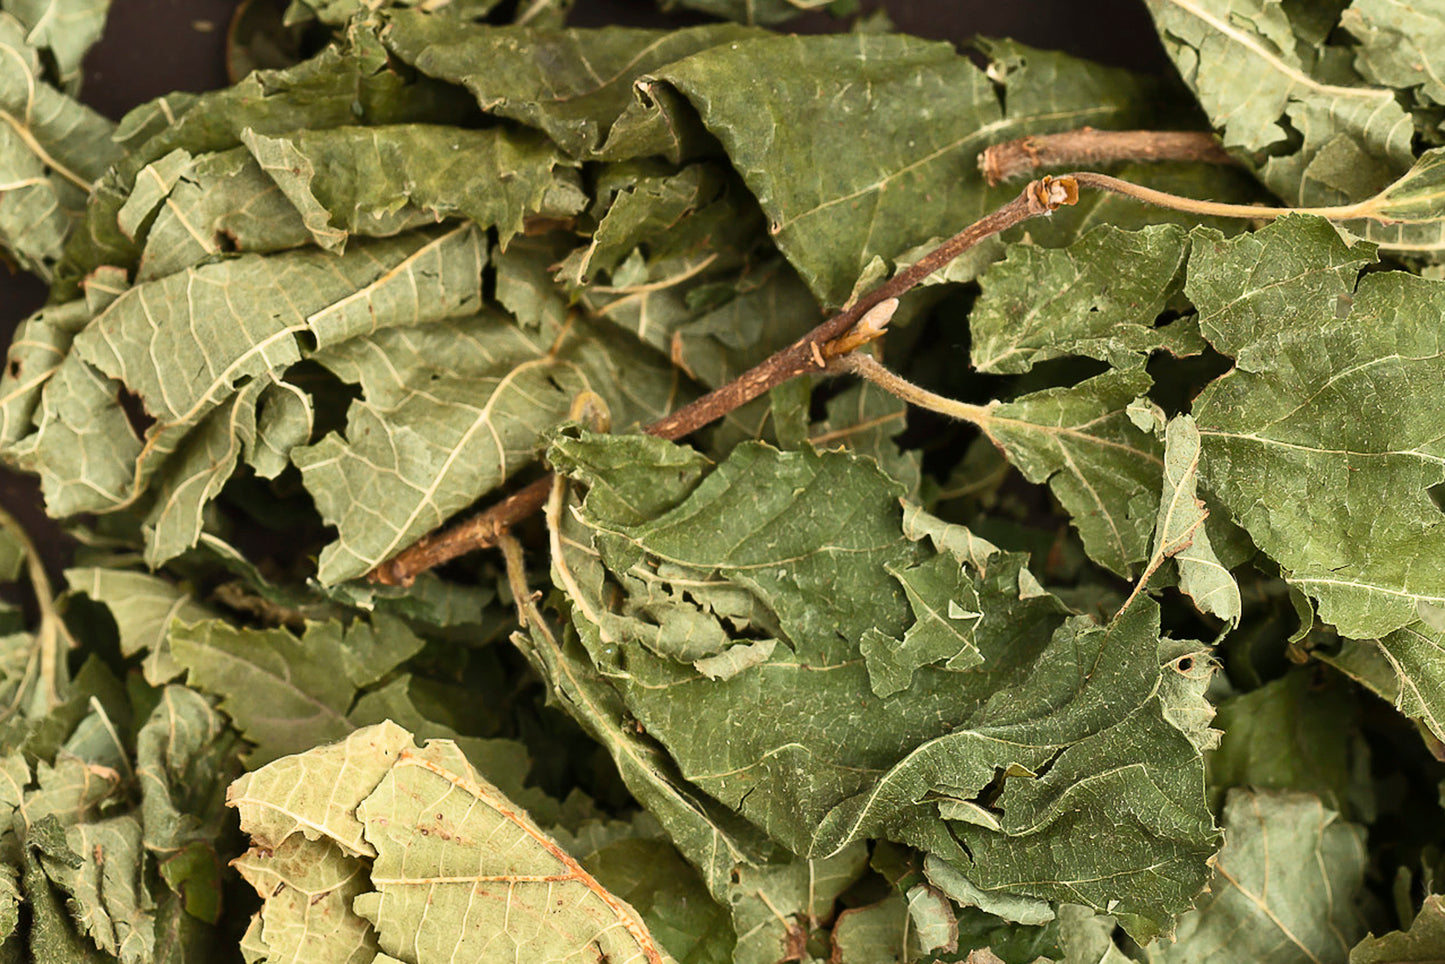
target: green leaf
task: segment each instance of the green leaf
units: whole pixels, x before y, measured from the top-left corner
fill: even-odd
[[[1211,887],[1196,909],[1180,918],[1175,943],[1150,948],[1149,961],[1165,963],[1249,960],[1274,964],[1343,960],[1364,929],[1357,903],[1362,893],[1366,854],[1363,828],[1344,821],[1309,794],[1235,789],[1229,792],[1224,810],[1225,846],[1219,857]]]
[[[1437,739],[1445,741],[1445,633],[1421,621],[1416,621],[1378,640],[1346,640],[1338,653],[1320,653],[1322,658],[1361,683],[1394,706],[1404,715],[1416,721]]]
[[[1366,245],[1351,247],[1332,225],[1321,219],[1289,216],[1252,233],[1229,238],[1205,228],[1194,232],[1188,264],[1185,294],[1197,309],[1201,331],[1217,350],[1236,359],[1245,368],[1256,370],[1255,346],[1301,330],[1317,329],[1351,311],[1359,271],[1373,263],[1373,249]]]
[[[607,170],[616,179],[614,183],[603,182],[597,186],[598,208],[611,196],[588,243],[572,253],[560,270],[570,284],[580,285],[594,281],[598,275],[610,275],[643,243],[649,243],[648,257],[659,260],[695,246],[702,247],[710,238],[694,238],[693,218],[728,192],[739,193],[724,169],[709,163],[690,164],[675,173],[652,173],[644,165],[617,165]],[[723,200],[724,215],[736,216],[735,206]],[[745,223],[744,228],[756,227]]]
[[[1044,249],[1032,244],[1010,244],[1006,259],[990,268],[979,280],[983,291],[969,316],[972,364],[982,372],[1009,373],[1026,372],[1037,362],[1070,355],[1093,357],[1121,368],[1137,366],[1152,351],[1162,349],[1178,356],[1196,354],[1205,348],[1197,330],[1179,321],[1157,329],[1154,322],[1166,303],[1179,289],[1188,240],[1184,231],[1171,225],[1159,225],[1130,233],[1102,224],[1063,249]]]
[[[1445,105],[1445,63],[1437,62],[1445,35],[1445,11],[1433,0],[1413,5],[1405,5],[1377,0],[1356,0],[1341,14],[1340,25],[1359,41],[1353,49],[1355,66],[1364,78],[1376,84],[1410,91],[1423,104]]]
[[[1155,559],[1173,558],[1179,570],[1179,589],[1190,597],[1201,611],[1213,614],[1232,626],[1238,624],[1242,608],[1239,587],[1231,574],[1215,554],[1203,523],[1208,515],[1204,501],[1196,495],[1201,454],[1200,435],[1192,417],[1185,415],[1172,418],[1165,429],[1164,483],[1155,530],[1152,569]]]
[[[11,0],[5,6],[27,29],[26,41],[37,48],[46,50],[61,86],[72,96],[76,94],[80,83],[81,63],[87,51],[100,39],[110,5],[110,0]]]
[[[866,872],[868,861],[867,847],[859,842],[823,858],[793,859],[783,863],[738,870],[728,896],[738,943],[734,956],[735,964],[770,964],[786,956],[805,954],[813,922],[832,916],[836,900]]]
[[[869,382],[861,382],[846,388],[828,401],[827,418],[811,427],[809,440],[816,448],[829,448],[844,444],[853,453],[873,458],[884,472],[904,485],[907,497],[916,498],[922,481],[921,458],[917,452],[902,447],[893,440],[906,428],[907,404]]]
[[[1149,8],[1164,46],[1221,135],[1226,148],[1237,149],[1269,188],[1292,204],[1314,206],[1361,200],[1375,193],[1410,166],[1413,123],[1390,88],[1367,86],[1345,61],[1345,51],[1298,41],[1291,8],[1273,0],[1149,0]]]
[[[224,789],[239,773],[239,745],[235,732],[207,698],[184,686],[172,685],[161,690],[158,702],[138,731],[135,742],[135,770],[142,776],[140,811],[145,848],[165,858],[201,843],[213,864],[217,856],[212,848],[224,821]],[[205,899],[201,893],[186,893],[188,899]]]
[[[353,24],[339,44],[326,47],[316,56],[287,70],[256,70],[234,86],[200,96],[172,95],[135,109],[116,129],[117,140],[129,150],[100,182],[80,224],[67,244],[65,260],[57,271],[57,301],[74,297],[82,279],[100,265],[134,266],[141,246],[121,231],[116,217],[131,195],[142,169],[180,148],[204,162],[200,155],[242,147],[241,133],[249,128],[261,136],[290,135],[301,129],[313,131],[358,124],[427,123],[457,124],[475,114],[463,93],[453,88],[392,69],[372,23]],[[294,209],[254,165],[250,167],[262,184],[272,186],[271,208],[291,212],[289,230],[301,232],[294,245],[308,237]],[[203,232],[195,244],[221,250],[215,235]],[[252,223],[264,234],[264,210],[258,210]],[[243,151],[233,156],[242,165],[250,162]]]
[[[1019,557],[992,558],[977,591],[982,615],[974,636],[982,664],[967,674],[922,666],[907,689],[882,700],[874,694],[859,648],[874,631],[898,637],[911,624],[908,597],[891,571],[934,555],[904,535],[891,483],[868,463],[840,453],[782,452],[743,444],[694,488],[685,478],[673,487],[674,507],[641,524],[607,516],[610,507],[634,502],[615,493],[663,494],[642,458],[617,461],[608,452],[639,447],[629,440],[586,436],[554,444],[553,463],[582,477],[602,478],[603,498],[571,511],[554,544],[569,547],[553,560],[555,581],[573,595],[573,620],[592,659],[650,735],[664,743],[685,777],[801,855],[825,856],[868,836],[902,840],[943,855],[989,892],[1120,904],[1145,937],[1169,926],[1158,906],[1185,907],[1202,883],[1213,830],[1202,797],[1202,766],[1196,746],[1167,717],[1158,696],[1161,662],[1153,606],[1108,631],[1073,621],[1058,630],[1060,606],[1021,572]],[[689,664],[654,651],[642,603],[663,599],[725,621],[750,612],[731,632],[762,626],[782,642],[767,661],[726,681],[709,681]],[[1120,801],[1127,801],[1132,846],[1076,864],[1055,864],[1038,845],[1021,850],[1015,835],[1059,841],[1125,833]],[[994,815],[987,787],[997,771],[1014,773]],[[964,812],[992,816],[995,830],[959,822]],[[667,443],[648,442],[661,458]]]
[[[356,726],[347,718],[359,688],[377,680],[421,648],[423,642],[394,617],[377,616],[371,625],[358,621],[344,631],[337,622],[310,623],[300,639],[285,629],[238,629],[219,619],[191,625],[175,623],[170,634],[171,658],[186,670],[190,686],[221,697],[220,709],[233,719],[238,729],[256,748],[247,761],[253,768],[284,755],[347,736]]]
[[[384,8],[407,8],[421,6],[431,12],[463,21],[482,18],[497,4],[499,0],[458,0],[439,5],[431,5],[422,0],[296,0],[287,12],[287,22],[300,19],[301,10],[324,23],[333,26],[343,25],[357,15]]]
[[[1445,897],[1433,895],[1426,897],[1419,912],[1406,932],[1396,931],[1377,937],[1369,935],[1350,951],[1349,964],[1427,964],[1445,957]]]
[[[154,920],[141,876],[141,826],[136,817],[125,815],[101,821],[74,825],[66,830],[66,844],[73,853],[83,855],[80,864],[74,867],[41,858],[49,878],[70,895],[70,909],[85,934],[101,949],[125,964],[150,961],[154,952]]]
[[[1042,390],[1008,403],[991,403],[980,421],[980,427],[1030,482],[1046,482],[1071,517],[1091,558],[1121,575],[1128,575],[1147,557],[1162,484],[1163,463],[1158,439],[1140,430],[1127,415],[1128,403],[1149,389],[1150,377],[1138,368],[1125,371],[1111,370],[1071,387]]]
[[[832,949],[828,959],[844,964],[863,964],[867,962],[892,962],[912,960],[918,948],[916,938],[910,941],[908,905],[903,896],[893,894],[873,904],[848,909],[839,914],[831,935]]]
[[[1353,693],[1337,675],[1321,675],[1299,667],[1282,678],[1221,701],[1215,723],[1224,733],[1218,749],[1206,757],[1210,790],[1221,799],[1225,788],[1250,787],[1298,791],[1317,795],[1333,810],[1369,821],[1374,815],[1373,785],[1369,782],[1369,750],[1358,730],[1360,708]]]
[[[0,380],[0,442],[9,458],[14,444],[33,431],[33,419],[39,404],[42,386],[54,373],[70,347],[74,336],[89,321],[91,313],[83,299],[41,309],[21,322],[16,330]]]
[[[579,858],[582,864],[609,891],[638,910],[654,937],[679,964],[734,964],[734,931],[727,909],[712,900],[696,872],[681,857],[676,849],[664,840],[632,838],[609,843]]]
[[[543,137],[501,128],[472,132],[438,125],[402,124],[370,127],[343,127],[271,137],[247,128],[241,132],[242,142],[299,213],[317,246],[340,252],[351,231],[381,237],[424,222],[462,217],[484,228],[496,226],[502,246],[521,230],[527,216],[559,218],[576,214],[586,201],[575,178],[561,176],[572,165]]]
[[[983,617],[976,585],[964,569],[964,560],[940,553],[927,561],[903,568],[884,565],[907,593],[914,620],[901,640],[892,638],[877,630],[868,630],[859,640],[859,649],[868,667],[870,684],[876,695],[885,697],[910,688],[914,670],[940,661],[950,671],[967,671],[984,662],[974,639],[974,628]]]
[[[318,577],[325,585],[361,575],[493,489],[540,454],[543,433],[565,419],[576,395],[591,390],[606,400],[618,425],[644,424],[664,414],[674,386],[672,371],[636,348],[602,341],[586,323],[533,331],[491,311],[454,321],[361,337],[319,353],[317,359],[347,381],[360,383],[364,397],[349,408],[346,430],[294,451],[292,457],[325,522],[338,526],[338,541],[323,550]]]
[[[833,0],[663,0],[663,10],[679,7],[698,11],[714,17],[752,24],[770,25],[784,22],[810,10],[825,8]]]
[[[1343,220],[1341,227],[1387,250],[1405,255],[1437,256],[1445,247],[1445,211],[1441,202],[1445,194],[1445,149],[1436,148],[1424,152],[1409,170],[1374,196],[1353,207],[1368,220]]]
[[[57,961],[72,961],[78,964],[108,964],[113,959],[99,951],[94,944],[76,931],[67,914],[62,899],[41,868],[39,859],[26,848],[22,881],[22,892],[32,912],[29,945],[32,960]]]
[[[110,139],[114,124],[50,85],[43,76],[41,51],[73,76],[81,53],[94,38],[89,21],[95,12],[82,10],[79,23],[61,30],[57,24],[45,25],[46,13],[32,0],[0,14],[0,111],[0,182],[7,186],[0,198],[0,245],[24,267],[49,280],[92,185],[119,154]],[[52,45],[59,37],[62,41],[58,57]]]
[[[981,889],[957,868],[929,854],[923,867],[930,883],[961,907],[978,909],[1006,920],[1029,925],[1044,924],[1054,919],[1056,914],[1049,902],[1035,898],[995,894]],[[975,821],[985,818],[986,811],[979,806],[973,816]],[[996,818],[988,815],[990,823],[1000,826]]]
[[[898,35],[857,34],[819,37],[765,37],[716,46],[656,72],[690,100],[762,206],[775,242],[824,306],[840,306],[874,256],[890,258],[932,237],[949,236],[1011,196],[1009,189],[984,190],[974,156],[991,143],[1041,131],[1138,123],[1148,96],[1130,75],[1011,44],[997,45],[998,76],[1008,75],[1003,108],[991,80],[951,46]],[[806,107],[828,102],[827,112]]]
[[[763,833],[687,783],[664,749],[637,722],[610,684],[596,673],[570,622],[556,632],[541,622],[529,621],[527,637],[516,633],[513,640],[546,680],[557,703],[606,750],[630,792],[661,824],[679,851],[696,867],[713,899],[726,902],[737,867],[764,863],[774,849]]]
[[[140,199],[152,200],[144,186],[157,180],[155,169],[177,153],[185,153],[181,149],[142,169],[136,178],[135,187],[121,209],[121,216],[132,207],[141,218],[154,213],[147,228],[139,221],[135,232],[126,232],[130,240],[143,245],[135,275],[136,283],[151,281],[209,261],[228,251],[264,253],[298,247],[310,241],[302,216],[243,146],[191,158],[186,168],[172,184],[153,194],[155,208],[147,212]]]
[[[257,948],[264,951],[266,961],[287,962],[315,961],[319,964],[372,964],[378,950],[377,937],[368,922],[352,911],[352,901],[372,887],[364,861],[349,855],[331,840],[313,841],[294,835],[273,848],[253,848],[232,863],[263,901],[262,908],[254,918],[248,936]]]
[[[143,665],[147,683],[156,687],[176,678],[183,669],[171,657],[169,635],[173,619],[194,623],[216,616],[214,612],[174,582],[140,572],[91,567],[65,570],[65,579],[73,593],[82,593],[108,607],[120,633],[120,652],[127,656],[146,655]]]
[[[619,160],[658,154],[675,161],[715,150],[685,105],[648,76],[670,63],[706,49],[755,35],[754,31],[732,25],[703,26],[671,32],[618,28],[599,33],[575,30],[553,31],[465,24],[415,11],[396,10],[390,14],[382,36],[389,50],[425,74],[465,87],[486,112],[543,130],[566,154],[575,158]]]
[[[473,311],[480,296],[478,268],[485,255],[476,229],[466,226],[354,246],[340,261],[321,252],[298,252],[266,258],[251,256],[215,263],[132,288],[75,338],[74,346],[43,391],[41,408],[51,418],[28,443],[27,453],[42,463],[49,511],[61,515],[83,510],[114,510],[138,498],[143,487],[199,421],[250,380],[279,373],[302,357],[304,338],[324,347],[384,326],[417,324]],[[137,396],[154,422],[139,441],[114,401],[121,387]],[[437,278],[436,284],[419,284],[421,271]],[[84,403],[74,398],[75,389],[82,386]],[[272,306],[264,313],[253,309],[259,303]],[[237,314],[239,305],[251,305],[243,317]]]
[[[1445,286],[1399,272],[1368,273],[1344,296],[1354,270],[1336,244],[1300,275],[1270,263],[1263,277],[1251,277],[1261,243],[1296,244],[1303,258],[1318,245],[1319,223],[1293,218],[1259,231],[1252,241],[1222,240],[1194,246],[1209,266],[1206,282],[1233,268],[1235,282],[1186,287],[1200,312],[1207,336],[1215,325],[1229,333],[1219,347],[1237,355],[1236,368],[1208,386],[1193,404],[1204,447],[1200,476],[1260,549],[1280,564],[1288,581],[1318,601],[1320,616],[1348,637],[1381,637],[1416,620],[1417,606],[1445,603],[1445,520],[1426,491],[1445,479],[1441,427],[1433,407],[1419,405],[1416,387],[1444,374],[1436,323],[1445,301]],[[1303,318],[1293,327],[1270,306],[1291,298]]]

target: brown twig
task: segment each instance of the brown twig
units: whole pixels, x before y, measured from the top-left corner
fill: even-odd
[[[1039,169],[1054,167],[1093,166],[1122,161],[1186,161],[1219,164],[1236,163],[1211,133],[1186,131],[1102,131],[1085,127],[1078,130],[1048,135],[1029,136],[989,147],[979,155],[979,167],[990,186],[1023,176],[1033,176]]]
[[[780,384],[803,374],[824,372],[833,358],[858,346],[859,338],[841,338],[882,302],[895,299],[981,241],[1019,223],[1077,202],[1077,184],[1072,178],[1045,178],[1029,183],[1016,198],[977,221],[800,338],[728,384],[705,395],[645,428],[647,434],[675,440],[707,425]],[[494,545],[499,535],[518,521],[538,511],[547,500],[553,478],[548,474],[457,526],[428,535],[372,571],[370,581],[388,585],[409,585],[420,573],[472,551]],[[867,324],[873,338],[881,329],[876,313]]]

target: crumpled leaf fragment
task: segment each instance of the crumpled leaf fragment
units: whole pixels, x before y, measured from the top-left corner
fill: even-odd
[[[466,87],[484,111],[543,130],[565,153],[580,160],[623,160],[657,154],[676,162],[716,150],[685,104],[649,76],[663,66],[703,50],[756,35],[755,31],[728,23],[670,31],[614,28],[599,36],[580,30],[542,31],[527,28],[464,24],[412,10],[394,10],[389,13],[381,36],[390,51],[425,74]]]
[[[241,808],[242,826],[258,842],[246,859],[247,877],[263,891],[291,855],[291,871],[315,882],[312,898],[303,901],[308,885],[288,904],[268,902],[253,947],[282,941],[298,950],[309,935],[310,906],[319,898],[334,902],[336,913],[317,933],[332,944],[327,960],[369,960],[374,945],[394,957],[420,962],[453,960],[459,952],[473,959],[562,961],[590,948],[604,957],[661,963],[665,958],[636,911],[606,890],[514,803],[472,769],[453,743],[438,740],[417,751],[408,733],[391,723],[358,730],[347,741],[278,760],[234,784],[231,803]],[[339,894],[315,878],[322,865],[315,859],[318,849],[328,855]],[[316,765],[333,778],[322,787],[315,784]],[[273,899],[285,889],[271,887]]]
[[[965,674],[920,667],[909,688],[883,700],[875,695],[857,648],[869,629],[900,634],[910,620],[907,596],[888,570],[934,555],[905,536],[891,485],[870,462],[839,453],[785,452],[745,443],[700,482],[681,479],[668,495],[642,453],[666,459],[668,443],[584,435],[555,442],[550,457],[559,470],[598,480],[603,497],[554,519],[554,578],[574,599],[572,619],[593,662],[650,735],[665,745],[686,778],[798,853],[824,857],[859,839],[885,836],[938,853],[992,893],[1118,904],[1131,929],[1147,937],[1169,926],[1157,910],[1162,901],[1183,908],[1201,885],[1214,831],[1204,808],[1200,752],[1166,715],[1158,694],[1161,665],[1156,610],[1150,603],[1110,630],[1061,620],[1059,604],[1022,573],[1019,556],[991,556],[979,590],[981,668]],[[691,583],[705,573],[751,595],[780,643],[769,660],[726,681],[709,681],[689,665],[652,652],[642,631],[616,615],[659,579]],[[1148,866],[1116,866],[1054,866],[1038,847],[1018,848],[1014,834],[1065,841],[1075,834],[1130,834],[1132,858],[1149,851]],[[641,523],[607,514],[633,492],[670,508]],[[998,770],[1014,774],[997,806],[984,791]],[[992,816],[996,830],[958,820],[967,806]],[[1128,766],[1103,760],[1145,746],[1150,750]],[[608,455],[615,446],[634,454],[624,463]],[[841,583],[857,588],[844,599],[830,591]],[[1133,816],[1121,824],[1120,800]],[[1096,702],[1107,687],[1111,706]]]
[[[311,840],[293,835],[268,851],[252,849],[231,863],[264,902],[247,932],[250,943],[265,956],[258,958],[274,964],[312,962],[319,964],[372,964],[379,950],[375,933],[366,920],[352,911],[352,900],[371,889],[364,861],[347,854],[331,840]]]
[[[1204,343],[1188,318],[1157,328],[1154,323],[1168,300],[1183,286],[1181,268],[1188,250],[1188,234],[1173,225],[1158,225],[1131,233],[1101,224],[1064,249],[1045,249],[1032,244],[1010,244],[1005,259],[981,275],[981,294],[969,316],[972,364],[981,371],[1018,374],[1047,359],[1075,355],[1097,358],[1121,369],[1146,361],[1149,351],[1163,349],[1179,357],[1203,351]]]
[[[914,669],[939,662],[950,671],[968,671],[984,661],[973,638],[973,630],[983,615],[974,581],[964,568],[964,561],[941,553],[926,561],[902,568],[884,566],[905,590],[915,619],[901,639],[892,638],[875,629],[865,632],[859,642],[859,649],[867,665],[873,693],[885,697],[909,688]]]
[[[479,296],[478,267],[484,255],[476,229],[465,226],[357,245],[340,261],[318,252],[298,252],[267,258],[252,256],[219,262],[131,288],[74,338],[73,346],[42,390],[40,431],[19,445],[23,460],[34,460],[42,472],[49,511],[59,515],[86,510],[111,511],[138,498],[146,483],[201,419],[241,388],[244,381],[279,373],[302,357],[304,338],[324,346],[388,324],[414,324],[473,311]],[[123,388],[138,397],[154,423],[145,430],[143,443],[126,421],[114,399]],[[439,283],[414,287],[415,272],[435,272]],[[238,304],[272,304],[273,311],[238,313]]]
[[[1238,624],[1242,609],[1239,587],[1234,578],[1215,553],[1204,525],[1208,513],[1204,502],[1197,494],[1201,446],[1200,434],[1192,416],[1184,415],[1170,419],[1165,429],[1164,484],[1154,536],[1154,557],[1173,559],[1179,571],[1179,587],[1201,611],[1213,614],[1231,625]]]
[[[561,218],[576,214],[586,200],[574,176],[562,178],[562,170],[572,166],[544,137],[498,128],[476,132],[438,125],[398,124],[372,127],[341,127],[272,137],[247,128],[241,132],[242,142],[299,213],[315,244],[326,250],[341,251],[351,231],[373,236],[389,235],[422,222],[462,217],[482,226],[496,226],[502,246],[521,230],[526,216]]]
[[[738,942],[734,955],[735,964],[769,964],[789,956],[808,958],[806,949],[818,922],[832,915],[837,898],[867,870],[868,854],[866,845],[859,841],[827,857],[805,859],[795,858],[784,863],[737,870],[728,897]]]
[[[1319,206],[1362,200],[1382,188],[1411,165],[1413,124],[1391,88],[1368,86],[1348,63],[1349,50],[1297,39],[1294,17],[1302,16],[1276,0],[1149,0],[1149,9],[1164,46],[1220,133],[1225,147],[1237,151],[1273,191],[1294,205]]]
[[[96,185],[95,195],[66,247],[65,260],[57,269],[56,301],[73,298],[82,279],[102,265],[134,266],[140,254],[140,242],[121,231],[116,217],[129,199],[141,170],[181,147],[202,163],[202,155],[240,148],[243,130],[274,136],[360,124],[423,123],[461,124],[476,114],[466,95],[454,88],[394,68],[376,34],[376,24],[361,20],[350,25],[336,44],[325,47],[314,57],[285,70],[256,70],[231,87],[200,95],[174,94],[134,109],[116,129],[116,139],[127,151]],[[302,232],[296,244],[306,236],[298,218],[293,225]],[[202,246],[215,244],[214,238],[203,235]]]

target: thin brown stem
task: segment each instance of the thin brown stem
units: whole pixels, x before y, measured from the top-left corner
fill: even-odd
[[[1121,162],[1147,162],[1176,161],[1230,164],[1236,163],[1212,133],[1192,131],[1103,131],[1085,128],[1056,134],[1028,136],[988,147],[978,156],[979,167],[990,186],[1024,176],[1033,176],[1039,169],[1078,166],[1092,166]]]
[[[1063,177],[1075,179],[1080,187],[1103,190],[1156,206],[1182,211],[1198,215],[1254,219],[1273,219],[1291,214],[1312,215],[1333,220],[1347,220],[1373,216],[1366,206],[1369,202],[1330,207],[1298,208],[1258,205],[1244,205],[1200,200],[1176,195],[1135,184],[1111,176],[1093,172],[1077,172]]]
[[[1016,198],[965,228],[912,265],[870,291],[790,345],[726,385],[703,396],[644,429],[647,434],[675,440],[705,426],[781,384],[799,375],[824,372],[832,360],[858,341],[841,338],[882,302],[897,298],[979,242],[1024,221],[1077,202],[1077,185],[1071,178],[1044,178],[1027,185]],[[539,479],[486,510],[452,528],[430,534],[373,570],[369,577],[374,582],[389,585],[409,585],[418,574],[471,551],[496,545],[497,537],[515,523],[535,513],[546,502],[551,486],[551,475]]]
[[[824,371],[830,362],[829,343],[846,333],[880,302],[898,297],[984,239],[1028,219],[1077,202],[1077,189],[1069,178],[1046,178],[1029,184],[1020,195],[935,248],[916,263],[870,291],[790,345],[731,382],[676,411],[645,429],[646,433],[670,439],[680,438],[710,423],[796,376]]]
[[[868,314],[881,303],[899,296],[982,240],[1026,220],[1077,202],[1079,188],[1096,188],[1158,206],[1201,215],[1271,220],[1286,214],[1308,214],[1336,220],[1380,217],[1368,201],[1338,207],[1288,208],[1203,201],[1162,192],[1095,172],[1077,172],[1030,182],[1016,198],[977,221],[916,262],[743,375],[643,429],[646,433],[674,440],[703,427],[793,377],[828,370],[836,358],[862,359],[851,350],[882,330]],[[514,523],[536,512],[545,503],[552,482],[549,474],[457,527],[428,535],[369,574],[372,581],[392,585],[409,585],[416,575],[470,551],[494,545],[498,534]],[[933,395],[929,407],[954,406],[947,414],[973,421],[986,417],[986,409],[970,405],[971,414],[963,414],[961,404]],[[860,369],[869,362],[850,360],[847,368],[876,380],[887,378],[891,373]],[[846,338],[863,321],[863,330]]]

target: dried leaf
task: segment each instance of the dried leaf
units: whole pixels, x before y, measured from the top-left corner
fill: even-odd
[[[1234,961],[1243,956],[1262,962],[1312,962],[1343,959],[1364,929],[1356,904],[1361,890],[1365,858],[1363,829],[1344,821],[1308,794],[1231,790],[1223,811],[1226,840],[1209,890],[1196,910],[1181,917],[1176,943],[1149,947],[1146,957],[1152,962]]]
[[[475,959],[565,960],[587,949],[608,958],[662,962],[665,958],[636,911],[606,890],[502,792],[476,774],[452,744],[437,740],[417,752],[408,733],[389,723],[357,731],[346,742],[281,759],[234,784],[230,802],[241,809],[243,827],[265,848],[246,859],[247,878],[270,896],[254,946],[300,948],[313,938],[331,946],[324,960],[370,959],[372,946],[417,962],[452,960],[460,950]],[[335,904],[335,913],[312,930],[310,906],[322,898]],[[278,878],[298,895],[275,901],[287,888],[271,885]],[[334,778],[316,786],[317,767]],[[320,880],[316,874],[334,868],[334,879]]]
[[[1155,523],[1163,470],[1161,447],[1153,435],[1140,430],[1126,414],[1129,403],[1149,388],[1151,378],[1139,368],[1124,371],[1112,370],[1068,388],[1046,389],[1009,402],[991,405],[979,426],[1031,482],[1048,482],[1052,491],[1070,514],[1091,557],[1120,575],[1127,575],[1148,555],[1149,538]]]
[[[1162,349],[1179,356],[1201,352],[1205,346],[1197,330],[1183,321],[1156,328],[1155,319],[1183,282],[1179,272],[1187,252],[1187,235],[1175,226],[1161,225],[1130,234],[1103,224],[1064,249],[1043,249],[1030,244],[1009,245],[1006,258],[981,277],[982,294],[969,317],[972,362],[981,372],[1014,373],[1030,370],[1036,362],[1069,355],[1085,355],[1124,369],[1139,363],[1153,350]]]
[[[1207,387],[1193,405],[1204,447],[1200,475],[1258,547],[1280,564],[1288,580],[1317,601],[1321,617],[1356,639],[1382,636],[1415,621],[1418,605],[1445,602],[1445,559],[1435,562],[1445,544],[1437,537],[1445,521],[1425,491],[1445,479],[1439,447],[1443,433],[1431,407],[1417,404],[1413,386],[1429,381],[1441,366],[1436,327],[1445,286],[1398,272],[1367,274],[1348,292],[1355,270],[1340,245],[1321,243],[1318,222],[1291,218],[1243,239],[1195,245],[1201,265],[1185,289],[1200,311],[1208,338],[1214,325],[1229,333],[1218,346],[1238,357],[1236,368]],[[1325,248],[1304,274],[1257,258],[1261,242],[1296,246],[1300,256]],[[1299,325],[1270,308],[1276,301],[1293,298]],[[1266,273],[1252,278],[1250,269],[1262,263]]]
[[[1315,206],[1363,200],[1410,167],[1413,124],[1390,88],[1368,86],[1344,61],[1346,51],[1298,43],[1293,18],[1300,16],[1284,4],[1267,0],[1149,0],[1149,9],[1164,45],[1221,135],[1225,147],[1239,150],[1269,188],[1294,205]]]
[[[960,674],[925,667],[914,671],[912,686],[890,698],[876,698],[857,649],[870,630],[898,634],[910,624],[908,600],[889,570],[930,556],[904,536],[889,482],[867,463],[839,453],[784,453],[744,444],[696,486],[684,479],[673,488],[674,508],[640,524],[609,517],[608,506],[638,502],[619,493],[666,497],[637,453],[624,464],[609,457],[612,439],[586,437],[554,443],[553,464],[602,482],[603,499],[584,503],[553,544],[566,546],[553,577],[574,596],[573,620],[591,657],[650,735],[663,742],[687,779],[754,822],[796,852],[822,857],[866,836],[903,840],[936,852],[958,865],[979,886],[1000,894],[1121,902],[1142,935],[1168,924],[1143,910],[1160,899],[1187,901],[1185,879],[1201,883],[1211,824],[1202,809],[1198,751],[1154,701],[1160,669],[1154,609],[1110,631],[1071,622],[1058,629],[1058,603],[1042,592],[1027,595],[1017,559],[992,561],[979,589],[981,670]],[[662,598],[722,620],[749,611],[783,642],[767,662],[725,681],[708,681],[690,666],[652,651],[639,603]],[[1102,819],[1117,836],[1119,800],[1148,823],[1137,844],[1173,868],[1168,883],[1153,870],[1053,865],[1037,847],[1016,850],[1014,834],[1070,836]],[[940,820],[938,800],[976,801],[997,767],[1019,774],[1001,798],[997,830]],[[1118,702],[1094,723],[1090,690],[1069,667],[1101,659],[1113,668],[1092,670],[1096,686],[1144,686],[1123,716]],[[1099,756],[1151,746],[1142,770],[1111,768],[1117,787],[1093,787]],[[604,579],[622,589],[623,601],[603,601]],[[1008,708],[989,694],[1009,679]],[[1095,890],[1095,874],[1109,877],[1109,898]],[[841,599],[831,589],[844,583],[855,590]],[[670,446],[647,443],[662,459]],[[939,729],[939,720],[971,721]],[[1051,716],[1042,706],[1070,706]],[[1076,815],[1059,823],[1063,807]],[[787,519],[782,528],[760,520]]]
[[[1397,931],[1379,936],[1369,935],[1350,951],[1349,964],[1423,964],[1440,960],[1445,950],[1445,897],[1433,895],[1426,898],[1414,921],[1405,932]]]

